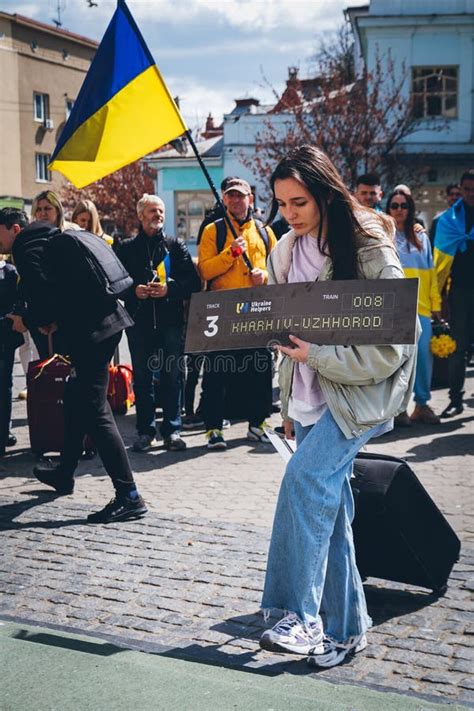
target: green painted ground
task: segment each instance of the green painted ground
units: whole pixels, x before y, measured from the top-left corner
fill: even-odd
[[[329,684],[311,677],[285,675],[272,677],[122,649],[98,639],[10,623],[0,623],[0,711],[225,711],[229,710],[286,711],[427,711],[445,706],[447,702],[438,704],[392,693],[382,693],[361,687]],[[449,706],[454,710],[461,706]]]

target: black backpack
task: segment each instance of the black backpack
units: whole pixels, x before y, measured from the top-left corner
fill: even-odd
[[[223,217],[215,221],[216,229],[216,243],[217,253],[221,253],[224,248],[226,242],[227,232],[227,225]],[[264,242],[266,253],[266,257],[268,257],[270,250],[270,244],[268,232],[263,224],[260,220],[254,219],[254,221],[260,236]]]
[[[93,284],[99,295],[107,299],[119,299],[126,293],[133,284],[133,280],[113,250],[102,238],[83,230],[65,230],[60,239],[69,237],[74,241],[83,258]]]

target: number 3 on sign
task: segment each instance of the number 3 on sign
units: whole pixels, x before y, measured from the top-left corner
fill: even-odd
[[[219,318],[218,314],[217,316],[210,316],[206,317],[208,324],[208,328],[204,331],[204,335],[208,337],[212,337],[216,335],[218,331],[218,329],[217,322]]]

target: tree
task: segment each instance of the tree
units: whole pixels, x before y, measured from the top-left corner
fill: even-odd
[[[408,182],[413,186],[421,185],[429,168],[418,154],[416,165],[404,151],[401,141],[421,127],[420,122],[414,119],[411,100],[406,98],[404,91],[408,76],[405,65],[396,64],[389,52],[386,56],[377,55],[372,73],[364,69],[354,82],[346,83],[352,68],[347,56],[352,43],[345,34],[341,32],[339,52],[334,44],[323,44],[313,59],[317,62],[318,74],[311,79],[300,80],[297,69],[291,69],[286,88],[276,105],[268,115],[263,128],[256,136],[255,153],[251,156],[242,154],[239,159],[252,171],[259,181],[270,174],[277,162],[293,148],[304,143],[317,144],[330,156],[348,185],[354,187],[357,174],[373,171],[382,176],[385,183]],[[436,124],[437,131],[442,129],[441,124]],[[422,128],[428,128],[425,121]]]
[[[81,190],[77,189],[69,183],[61,190],[61,198],[66,209],[72,211],[77,203],[82,199],[89,199],[94,202],[98,210],[101,220],[113,225],[118,232],[124,235],[130,235],[137,227],[136,204],[144,193],[153,193],[155,189],[152,170],[137,161],[121,169]]]
[[[318,47],[315,53],[310,59],[316,75],[323,76],[328,69],[337,72],[344,84],[349,84],[355,81],[354,42],[354,36],[349,26],[346,22],[333,32],[328,35],[322,35],[319,39]]]

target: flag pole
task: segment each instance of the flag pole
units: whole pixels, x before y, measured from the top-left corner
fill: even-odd
[[[235,228],[230,218],[218,192],[200,154],[189,129],[187,129],[184,135],[185,135],[192,149],[205,176],[218,205],[220,206],[223,212],[223,216],[226,223],[229,228],[234,239],[237,240],[238,238]],[[246,252],[244,251],[241,256],[250,271],[254,268]]]

